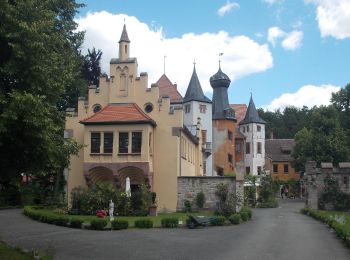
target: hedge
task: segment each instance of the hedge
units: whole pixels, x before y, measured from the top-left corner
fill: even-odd
[[[245,222],[249,220],[249,216],[248,213],[243,211],[244,212],[241,212],[239,213],[241,218],[243,222]]]
[[[153,226],[153,221],[151,219],[145,218],[143,219],[139,219],[135,221],[135,227],[140,228],[152,228]]]
[[[113,230],[115,230],[128,229],[129,225],[129,222],[126,220],[116,220],[118,219],[111,221],[111,226]]]
[[[95,219],[91,221],[91,229],[98,230],[103,230],[107,224],[107,220],[105,219]]]
[[[215,216],[210,219],[210,224],[213,226],[223,226],[225,222],[226,218],[223,216]]]
[[[349,248],[350,246],[350,216],[346,217],[346,215],[345,214],[332,212],[322,211],[305,208],[305,209],[300,210],[303,214],[308,215],[316,219],[325,223],[335,231],[338,237],[342,239]],[[345,221],[340,221],[340,219],[344,220]]]
[[[170,218],[165,218],[161,219],[161,226],[164,228],[177,228],[178,226],[179,221],[178,218],[174,217],[168,217]]]
[[[241,220],[241,215],[237,213],[233,214],[229,217],[229,220],[231,224],[236,224],[234,225],[240,224]]]
[[[247,207],[243,207],[240,212],[240,213],[245,212],[247,213],[249,221],[252,217],[252,210],[251,209]]]

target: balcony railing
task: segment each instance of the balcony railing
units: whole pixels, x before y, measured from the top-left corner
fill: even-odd
[[[202,150],[206,153],[211,153],[212,149],[212,143],[210,142],[206,142],[202,144]]]

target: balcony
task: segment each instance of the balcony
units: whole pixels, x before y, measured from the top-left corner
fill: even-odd
[[[212,153],[212,149],[211,144],[213,143],[209,142],[204,142],[202,145],[202,151],[207,154],[211,154]]]

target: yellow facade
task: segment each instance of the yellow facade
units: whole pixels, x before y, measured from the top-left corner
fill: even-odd
[[[158,211],[175,211],[177,204],[177,176],[197,176],[202,175],[202,151],[199,136],[190,138],[184,131],[182,109],[173,109],[169,98],[160,96],[158,86],[153,84],[149,89],[147,72],[138,74],[136,58],[129,58],[130,42],[120,40],[119,47],[119,59],[112,59],[110,67],[110,77],[101,77],[99,88],[93,86],[89,88],[87,100],[80,99],[78,105],[78,111],[68,113],[66,119],[66,131],[68,135],[84,145],[78,156],[72,156],[69,170],[67,186],[68,198],[73,187],[91,185],[99,181],[113,181],[121,191],[124,187],[124,181],[127,176],[131,179],[132,184],[142,184],[144,180],[157,195]],[[98,105],[102,108],[112,104],[131,104],[135,104],[149,117],[156,123],[153,124],[128,121],[124,122],[104,123],[99,122],[91,124],[84,123],[84,119],[95,115],[94,110]],[[131,135],[135,132],[139,132],[142,140],[141,151],[137,153],[130,152],[132,144]],[[103,152],[105,133],[110,133],[113,137],[113,151],[108,153]],[[100,133],[100,152],[92,153],[91,147],[92,133]],[[120,139],[121,133],[128,133],[128,153],[120,153]],[[147,110],[146,107],[152,107],[152,111]]]

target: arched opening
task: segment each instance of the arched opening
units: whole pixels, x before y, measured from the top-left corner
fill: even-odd
[[[113,171],[105,167],[99,166],[89,170],[89,172],[91,179],[91,184],[93,185],[97,183],[105,182],[109,182],[114,184],[115,186],[113,175]]]
[[[141,185],[144,184],[148,184],[148,180],[147,176],[146,178],[142,169],[136,167],[130,166],[131,167],[126,167],[120,170],[119,171],[119,181],[120,189],[121,191],[125,191],[126,182],[126,178],[128,177],[130,178],[130,182],[131,192],[139,190]]]

